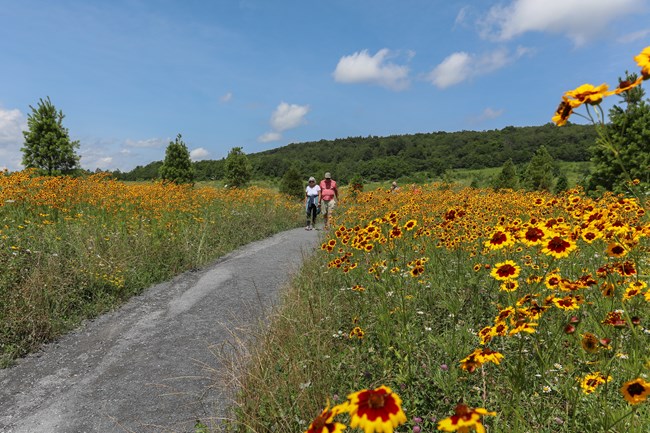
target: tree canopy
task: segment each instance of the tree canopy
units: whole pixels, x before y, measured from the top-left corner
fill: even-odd
[[[178,134],[175,141],[169,143],[166,149],[166,155],[163,163],[159,170],[160,176],[163,180],[178,183],[193,183],[194,179],[194,168],[191,161],[189,152],[187,147],[183,141],[181,134]]]
[[[23,132],[24,138],[24,146],[20,149],[23,153],[23,165],[27,168],[37,168],[48,175],[67,174],[79,168],[79,157],[76,153],[76,149],[80,146],[78,141],[71,141],[67,129],[63,125],[64,114],[54,106],[49,97],[44,100],[40,99],[36,108],[30,106],[31,112],[28,116],[27,122],[28,130]]]

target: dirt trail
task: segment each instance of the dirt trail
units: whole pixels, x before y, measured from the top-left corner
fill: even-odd
[[[276,300],[278,292],[318,243],[320,232],[294,229],[241,248],[202,270],[186,273],[168,282],[153,286],[116,311],[102,316],[7,369],[0,370],[0,432],[25,433],[192,432],[196,420],[224,414],[226,402],[222,389],[214,385],[214,369],[219,370],[219,359],[209,350],[230,340],[242,323],[256,323]]]

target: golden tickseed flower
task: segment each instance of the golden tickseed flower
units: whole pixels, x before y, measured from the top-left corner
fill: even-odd
[[[566,97],[568,102],[575,108],[585,103],[592,105],[596,105],[600,103],[604,97],[608,96],[608,85],[604,83],[599,86],[594,86],[590,84],[584,84],[573,90],[566,92],[564,96]]]
[[[438,422],[438,429],[443,431],[450,432],[458,431],[462,433],[466,433],[470,432],[470,428],[478,433],[485,433],[485,428],[482,424],[481,417],[486,415],[495,416],[497,412],[490,412],[483,408],[469,408],[466,404],[459,403],[455,409],[455,414]]]
[[[640,54],[634,57],[634,59],[637,63],[637,65],[641,68],[641,72],[644,80],[649,79],[650,77],[650,46],[643,48]]]
[[[616,242],[610,242],[607,247],[606,253],[611,257],[614,257],[619,258],[624,256],[627,254],[627,250],[620,244]]]
[[[505,262],[497,263],[490,273],[491,276],[497,280],[502,281],[508,280],[515,279],[519,276],[521,269],[514,261],[510,260],[506,260]]]
[[[492,350],[488,348],[480,348],[476,349],[464,359],[460,361],[461,368],[471,373],[476,370],[477,367],[479,367],[485,363],[490,362],[494,363],[498,365],[500,361],[504,356],[500,353]]]
[[[364,430],[364,433],[390,433],[398,426],[405,423],[407,419],[401,407],[402,401],[399,396],[386,386],[383,385],[373,390],[362,390],[352,394],[348,395],[348,403],[347,410],[350,416],[350,427],[354,428],[358,427]]]
[[[596,353],[600,347],[600,343],[597,337],[593,334],[589,333],[586,333],[582,335],[581,345],[584,350],[589,353]]]
[[[346,429],[347,425],[334,421],[335,416],[346,411],[347,406],[347,402],[336,406],[330,410],[328,404],[321,414],[314,419],[305,433],[339,433]]]
[[[363,331],[361,327],[357,326],[350,331],[349,336],[350,339],[356,338],[361,339],[365,336],[365,332]]]
[[[490,239],[484,243],[485,246],[491,249],[495,250],[510,246],[514,244],[515,238],[502,227],[497,227],[494,231]]]
[[[502,291],[508,292],[512,292],[517,290],[519,286],[518,281],[513,279],[507,279],[502,282],[499,288]]]
[[[573,112],[573,105],[566,99],[568,98],[563,98],[558,107],[552,119],[552,121],[558,126],[564,126]]]
[[[545,254],[553,256],[557,259],[567,257],[569,253],[576,249],[577,247],[576,243],[572,240],[563,239],[559,236],[556,235],[551,238],[543,243],[544,246],[542,250]]]
[[[414,229],[417,225],[417,221],[413,219],[411,219],[405,223],[404,228],[408,231],[410,231]]]
[[[594,392],[598,386],[604,383],[609,382],[613,379],[610,375],[606,376],[599,372],[596,372],[588,374],[583,378],[579,379],[581,388],[585,394],[590,394]]]
[[[570,310],[575,310],[580,308],[579,305],[583,300],[579,296],[568,295],[562,298],[554,297],[552,301],[555,306],[560,309],[565,311]]]
[[[645,381],[643,378],[638,378],[631,381],[624,383],[620,390],[624,397],[630,404],[635,405],[645,401],[650,393],[650,383]]]

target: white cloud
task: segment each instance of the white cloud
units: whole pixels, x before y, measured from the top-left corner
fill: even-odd
[[[150,139],[138,140],[126,139],[124,142],[125,146],[129,147],[138,148],[155,148],[166,147],[170,139],[154,138],[148,138]]]
[[[224,103],[230,102],[232,100],[233,94],[230,92],[229,92],[220,97],[220,101]]]
[[[258,141],[264,143],[268,142],[279,141],[282,137],[282,136],[279,132],[271,131],[273,132],[268,132],[259,137],[258,136]]]
[[[549,32],[567,35],[577,45],[581,45],[603,33],[609,23],[623,16],[635,13],[643,7],[645,0],[520,0],[514,0],[507,6],[493,6],[480,22],[482,36],[499,40],[508,40],[530,31]]]
[[[304,117],[309,111],[309,106],[305,105],[304,106],[293,104],[288,104],[284,102],[281,102],[272,115],[270,123],[273,129],[278,132],[281,132],[286,130],[295,128],[304,122]]]
[[[471,54],[464,52],[457,52],[450,55],[446,58],[427,75],[427,80],[439,88],[443,89],[458,84],[471,78],[498,70],[511,63],[518,58],[530,52],[531,51],[523,47],[519,47],[512,55],[507,49],[499,49],[479,55]]]
[[[209,151],[208,151],[204,148],[200,147],[190,151],[190,157],[192,161],[198,161],[204,159],[208,156],[209,156]]]
[[[11,110],[0,108],[0,159],[4,165],[0,168],[6,168],[12,170],[17,170],[22,169],[22,153],[20,149],[25,141],[22,132],[27,129],[27,125],[26,120],[22,113],[17,109],[11,109]]]
[[[409,68],[405,66],[398,65],[385,61],[392,54],[389,50],[385,48],[378,51],[374,56],[370,56],[367,49],[348,56],[343,56],[339,61],[333,74],[335,81],[343,83],[368,83],[375,84],[395,90],[402,90],[408,87],[409,82],[408,78]],[[410,59],[415,53],[411,51],[408,55]]]

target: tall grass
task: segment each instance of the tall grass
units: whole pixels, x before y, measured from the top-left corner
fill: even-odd
[[[125,184],[97,175],[86,178],[40,177],[29,171],[0,174],[0,346],[0,364],[4,365],[75,326],[84,318],[92,317],[111,308],[148,286],[182,272],[202,265],[246,243],[298,225],[302,222],[301,206],[268,189],[229,190],[156,183]]]
[[[395,195],[381,190],[359,194],[348,206],[314,258],[309,261],[285,297],[284,308],[274,316],[269,330],[260,331],[255,344],[249,345],[233,371],[240,387],[231,428],[240,432],[303,432],[328,403],[341,403],[350,392],[387,385],[401,396],[409,421],[400,431],[434,431],[441,419],[451,416],[459,402],[497,412],[484,420],[488,432],[648,432],[650,383],[650,292],[647,287],[650,226],[642,202],[609,194],[595,201],[575,189],[560,197],[544,193],[502,192],[434,185],[403,190]]]

